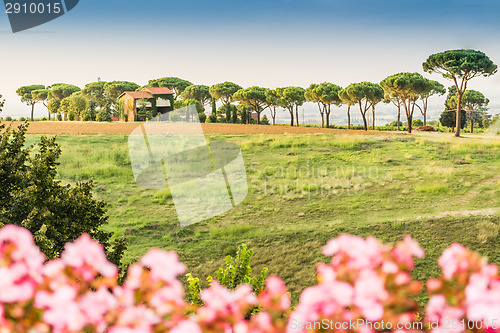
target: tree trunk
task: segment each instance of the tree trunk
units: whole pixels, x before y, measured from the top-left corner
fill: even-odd
[[[349,105],[348,104],[348,109],[347,113],[348,117],[348,129],[352,128],[351,127],[350,116],[350,110],[351,106]]]
[[[324,128],[324,113],[322,112],[320,113],[321,117],[321,128]]]
[[[50,115],[50,111],[48,109],[48,118],[49,122],[51,119]]]
[[[408,118],[408,133],[410,133],[411,135],[412,131],[412,116],[411,116],[409,117]]]
[[[375,130],[375,107],[376,106],[372,105],[372,130]]]
[[[273,119],[273,125],[275,125],[276,111],[276,107],[273,107],[273,112],[272,110],[271,115]]]
[[[456,121],[456,128],[455,137],[460,137],[461,121],[461,103],[463,91],[462,93],[458,92],[457,95],[457,102]]]
[[[428,101],[428,97],[424,100],[423,101],[423,113],[422,111],[423,117],[423,125],[426,126],[427,124],[426,118],[427,118]]]
[[[360,112],[361,113],[364,124],[364,130],[366,131],[368,130],[368,126],[365,113],[363,113],[363,111],[362,107],[361,102],[359,102]]]
[[[470,133],[473,134],[474,121],[472,111],[471,113],[471,117],[470,115],[471,123]]]
[[[331,105],[328,105],[328,110],[326,112],[326,127],[329,128],[330,124],[329,119],[331,111]]]
[[[32,106],[31,113],[31,121],[34,121],[34,106],[35,104],[30,105]]]
[[[400,131],[400,127],[401,111],[401,106],[399,103],[398,107],[398,111],[397,126],[397,131]]]
[[[296,105],[296,111],[295,109],[296,119],[296,126],[299,127],[299,114],[298,105]]]
[[[257,124],[260,125],[260,113],[258,110],[257,115]]]
[[[362,116],[364,124],[364,130],[367,131],[368,131],[368,127],[367,120],[365,114],[362,113]]]
[[[293,128],[294,124],[294,120],[293,108],[293,106],[291,111],[290,109],[289,111],[291,118],[291,125]]]

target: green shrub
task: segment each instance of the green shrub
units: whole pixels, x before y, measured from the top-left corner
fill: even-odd
[[[208,117],[209,121],[209,122],[213,123],[217,123],[217,115],[213,113]]]
[[[100,109],[97,113],[96,117],[96,121],[101,122],[110,122],[112,121],[112,117],[110,112],[109,111],[109,110],[104,109]]]
[[[191,273],[186,274],[186,275],[189,287],[189,289],[187,295],[187,300],[191,303],[196,305],[201,306],[204,304],[200,297],[201,289],[199,282],[199,278],[194,278]]]
[[[96,117],[96,114],[94,109],[90,108],[89,109],[85,109],[81,111],[80,116],[82,121],[94,121]]]
[[[201,123],[205,123],[207,119],[207,118],[206,114],[202,112],[203,113],[199,113],[198,115],[200,122]]]
[[[242,284],[247,284],[251,285],[253,292],[256,294],[260,293],[263,289],[268,270],[267,268],[263,268],[258,277],[252,277],[252,270],[250,266],[250,261],[255,251],[247,249],[246,243],[239,246],[235,256],[227,255],[225,259],[225,266],[220,268],[217,273],[216,281],[231,290],[235,289]],[[187,298],[191,303],[200,305],[204,304],[199,295],[201,289],[199,283],[199,279],[194,277],[190,274],[185,274],[188,279],[189,287]],[[205,279],[210,283],[214,282],[214,277],[210,276]]]
[[[266,115],[264,115],[260,121],[260,124],[263,125],[268,125],[270,124],[268,119]]]
[[[5,121],[10,121],[8,122],[12,121],[12,117],[8,116],[6,118],[5,116]]]
[[[60,181],[56,180],[58,161],[61,154],[60,145],[55,142],[56,138],[49,138],[42,136],[35,149],[35,145],[25,147],[25,135],[29,124],[23,123],[17,129],[0,125],[0,168],[3,172],[0,178],[0,224],[12,224],[24,227],[32,233],[36,243],[49,259],[57,258],[62,252],[66,243],[75,241],[82,233],[87,233],[94,239],[102,244],[110,261],[118,265],[126,248],[127,241],[123,238],[111,242],[112,234],[102,230],[102,226],[107,224],[106,203],[95,199],[92,192],[93,188],[93,182],[79,183],[73,186],[69,185],[62,185]]]
[[[413,121],[412,119],[412,128],[415,128],[420,127],[424,125],[422,120],[418,119],[414,119]]]

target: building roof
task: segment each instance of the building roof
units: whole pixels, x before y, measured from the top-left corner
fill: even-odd
[[[146,87],[141,90],[143,91],[147,91],[155,95],[174,94],[174,92],[168,88],[166,87]]]
[[[153,96],[149,93],[145,91],[127,91],[123,93],[118,97],[120,98],[125,95],[125,94],[130,96],[135,99],[153,98]]]

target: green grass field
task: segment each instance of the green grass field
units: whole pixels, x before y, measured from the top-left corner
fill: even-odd
[[[436,261],[442,250],[454,242],[459,242],[488,256],[492,262],[500,263],[499,241],[500,217],[500,140],[477,136],[455,139],[448,134],[379,137],[316,135],[289,136],[285,135],[210,135],[208,140],[234,142],[242,148],[246,165],[250,193],[243,203],[223,215],[202,223],[183,228],[178,227],[177,216],[169,190],[144,190],[135,185],[128,156],[127,137],[119,135],[58,136],[58,141],[62,146],[63,153],[58,177],[65,183],[94,179],[96,197],[109,203],[109,224],[107,229],[127,236],[130,242],[125,262],[134,262],[152,246],[175,251],[188,266],[188,271],[203,279],[223,264],[224,255],[233,253],[239,244],[246,243],[255,251],[253,263],[256,271],[265,266],[285,280],[295,302],[302,288],[315,283],[315,264],[325,260],[320,251],[326,241],[344,232],[364,236],[372,235],[386,242],[396,242],[409,233],[423,245],[427,252],[426,259],[419,261],[414,275],[422,280],[439,273]],[[30,134],[27,141],[34,142],[38,137]]]

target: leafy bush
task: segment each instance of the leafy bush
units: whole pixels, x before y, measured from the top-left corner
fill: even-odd
[[[85,109],[81,111],[80,116],[82,121],[92,121],[96,120],[96,114],[94,109]]]
[[[444,111],[441,115],[439,120],[442,125],[448,127],[452,128],[454,129],[456,125],[456,111]],[[466,111],[465,110],[461,110],[461,130],[465,127],[467,119]]]
[[[10,121],[8,122],[12,121],[12,117],[8,116],[6,118],[5,116],[5,121]]]
[[[96,117],[96,121],[101,122],[111,122],[112,120],[112,116],[110,111],[103,108],[98,111]]]
[[[415,128],[420,127],[424,125],[422,120],[418,119],[414,119],[413,121],[412,119],[412,128]]]
[[[26,118],[25,117],[21,117],[20,116],[19,121],[26,121]]]
[[[268,119],[266,115],[264,115],[260,121],[260,124],[263,125],[268,125],[270,124]]]
[[[232,291],[242,284],[248,284],[252,287],[252,291],[257,294],[262,291],[268,270],[267,268],[263,268],[258,277],[252,277],[252,270],[250,266],[250,260],[254,253],[253,249],[248,251],[246,243],[239,246],[235,256],[227,255],[225,259],[225,267],[221,267],[218,271],[216,281],[221,285],[226,287]],[[199,278],[193,278],[191,274],[187,274],[189,289],[188,299],[195,304],[203,304],[200,298],[199,290],[200,292]],[[210,275],[206,280],[211,284],[216,280]]]
[[[205,123],[207,119],[207,118],[206,114],[202,112],[203,113],[199,113],[198,115],[200,122],[201,123]]]
[[[209,122],[208,120],[208,122],[213,123],[217,123],[217,115],[213,113],[208,117]]]
[[[118,239],[111,243],[112,233],[104,232],[101,227],[107,223],[106,208],[106,203],[94,199],[92,192],[93,186],[92,182],[78,183],[74,186],[68,185],[62,185],[60,181],[55,180],[57,173],[58,160],[61,154],[60,145],[55,142],[55,138],[41,137],[40,142],[35,146],[25,147],[25,135],[29,124],[22,124],[16,129],[0,125],[0,193],[0,224],[13,224],[25,227],[33,234],[37,244],[49,259],[58,257],[62,252],[65,244],[74,240],[84,233],[88,233],[91,237],[101,243],[106,251],[109,259],[118,265],[126,246],[126,239]]]

